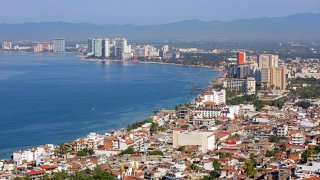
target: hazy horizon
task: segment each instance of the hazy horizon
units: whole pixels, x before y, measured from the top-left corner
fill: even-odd
[[[0,9],[0,23],[7,23],[9,24],[35,22],[59,22],[105,24],[114,24],[118,25],[123,24],[146,25],[155,24],[165,24],[188,20],[215,21],[213,20],[224,21],[230,21],[240,19],[248,19],[266,17],[283,17],[303,13],[320,13],[320,1],[316,0],[300,1],[302,0],[262,0],[258,1],[254,0],[228,0],[224,1],[214,0],[191,0],[187,1],[175,0],[138,0],[134,1],[130,0],[111,0],[107,1],[99,0],[92,1],[80,0],[48,0],[46,1],[32,0],[25,1],[23,0],[2,1]]]
[[[75,22],[56,20],[58,21],[32,21],[16,23],[1,23],[0,21],[0,24],[17,24],[36,23],[60,23],[58,22],[64,23],[81,24],[85,24],[104,25],[134,25],[138,26],[151,25],[162,25],[175,23],[179,22],[190,21],[197,21],[208,22],[217,21],[226,22],[230,22],[238,20],[247,20],[265,18],[280,18],[287,17],[304,14],[320,14],[320,12],[302,12],[300,13],[293,14],[282,16],[267,16],[248,18],[239,18],[228,20],[224,20],[214,19],[210,20],[192,19],[184,19],[176,21],[160,23],[148,24],[140,24],[126,23],[122,24],[106,23],[102,23],[84,22]]]

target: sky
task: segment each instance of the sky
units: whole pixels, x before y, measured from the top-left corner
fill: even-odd
[[[241,19],[265,17],[278,17],[309,12],[320,13],[320,0],[0,0],[0,23],[46,22],[51,21],[78,22],[101,24],[135,24],[139,25],[146,24],[161,24],[175,22],[183,20],[197,19],[206,21],[217,20],[228,21],[236,19]]]

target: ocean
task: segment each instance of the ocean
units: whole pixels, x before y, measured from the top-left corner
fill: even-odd
[[[33,147],[42,144],[57,144],[70,141],[86,135],[91,132],[103,133],[110,130],[125,127],[129,124],[143,119],[153,114],[153,111],[163,108],[169,109],[192,100],[196,95],[191,93],[193,87],[206,87],[211,80],[217,77],[218,73],[206,68],[180,66],[164,64],[150,64],[130,62],[91,62],[80,60],[80,56],[70,53],[63,54],[45,53],[38,54],[15,52],[0,52],[0,159],[10,157],[13,151]]]

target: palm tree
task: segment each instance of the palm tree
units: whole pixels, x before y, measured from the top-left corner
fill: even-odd
[[[214,159],[212,163],[212,165],[214,169],[215,170],[219,170],[221,166],[221,163],[218,161],[220,160]]]
[[[197,164],[192,163],[187,169],[192,171],[196,171],[199,170],[199,166],[195,165]]]
[[[59,156],[61,156],[69,152],[70,152],[69,146],[68,148],[64,143],[60,144],[55,150],[55,154]]]
[[[247,160],[243,166],[243,168],[244,172],[248,175],[247,176],[251,178],[252,177],[254,178],[257,172],[257,170],[254,165],[253,162],[248,161]]]

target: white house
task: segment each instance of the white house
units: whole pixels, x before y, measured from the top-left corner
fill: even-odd
[[[305,138],[303,134],[300,133],[296,133],[291,135],[291,139],[290,143],[296,145],[303,145],[305,142]]]
[[[200,131],[186,131],[188,132],[173,131],[173,147],[176,148],[179,146],[197,145],[202,147],[201,148],[202,152],[206,152],[209,150],[213,150],[215,147],[215,137],[214,133],[210,132]]]

